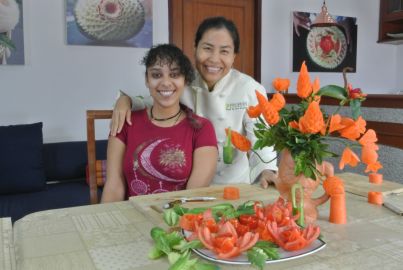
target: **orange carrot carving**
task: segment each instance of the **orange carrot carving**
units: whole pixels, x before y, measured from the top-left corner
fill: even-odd
[[[383,180],[383,175],[378,173],[370,173],[369,176],[369,182],[375,184],[382,184]]]
[[[304,61],[301,66],[300,72],[298,77],[297,86],[297,95],[301,98],[307,98],[312,92],[312,88],[310,80],[310,77],[306,66],[305,61]]]
[[[269,102],[275,109],[275,110],[279,111],[284,107],[286,103],[283,95],[279,93],[275,93],[272,98]]]
[[[346,213],[345,194],[343,181],[339,178],[335,176],[331,176],[327,177],[323,184],[325,191],[330,197],[330,207],[329,222],[337,224],[346,224]]]
[[[379,192],[371,191],[369,192],[368,193],[368,202],[372,204],[381,205],[383,204],[383,196],[382,192]]]
[[[290,85],[290,80],[288,79],[279,78],[275,78],[272,82],[272,85],[275,90],[280,92],[281,91],[287,91]]]
[[[299,123],[299,128],[302,133],[309,133],[314,134],[319,132],[325,125],[323,115],[320,109],[319,104],[318,102],[314,101],[309,104],[309,105],[304,115],[300,118]]]
[[[236,148],[241,151],[246,152],[250,150],[251,148],[251,143],[248,138],[233,130],[231,130],[231,141],[235,148]],[[226,129],[226,133],[228,133],[228,131],[230,130]]]
[[[346,164],[347,164],[353,167],[357,166],[357,165],[360,160],[358,156],[348,147],[346,147],[343,152],[340,160],[339,165],[340,170],[343,170],[345,165]]]

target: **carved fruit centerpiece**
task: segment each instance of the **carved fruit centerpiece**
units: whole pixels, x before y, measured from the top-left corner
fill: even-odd
[[[343,169],[345,165],[356,166],[360,160],[354,150],[361,147],[361,161],[367,165],[365,172],[377,172],[382,166],[378,161],[376,133],[373,129],[366,129],[366,122],[361,115],[360,106],[366,95],[359,89],[353,89],[348,82],[344,71],[344,87],[333,85],[328,85],[321,88],[317,77],[312,83],[305,63],[302,63],[297,85],[297,95],[301,98],[301,102],[292,106],[285,107],[285,99],[282,92],[288,90],[290,84],[288,79],[277,78],[273,82],[273,87],[277,92],[269,99],[256,91],[258,104],[247,109],[248,116],[256,119],[254,130],[257,140],[253,146],[245,136],[234,131],[230,131],[232,144],[240,151],[253,151],[264,147],[271,146],[281,155],[279,166],[278,178],[274,184],[283,198],[289,201],[293,201],[293,210],[300,215],[300,225],[314,222],[317,217],[316,207],[331,197],[337,198],[344,197],[344,191],[343,182],[333,175],[333,166],[324,159],[339,156],[328,148],[333,141],[339,141],[345,145],[338,168]],[[321,110],[320,103],[322,95],[340,100],[339,107],[330,115]],[[319,185],[321,180],[324,180],[325,194],[316,199],[312,199],[312,194]],[[350,105],[352,117],[343,116],[338,113],[341,107],[348,104]],[[333,216],[337,216],[334,209]]]

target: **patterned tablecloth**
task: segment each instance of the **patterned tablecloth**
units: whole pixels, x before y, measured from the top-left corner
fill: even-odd
[[[167,259],[148,260],[147,255],[153,243],[149,234],[151,227],[162,224],[161,208],[163,204],[175,197],[185,195],[212,195],[221,198],[223,187],[217,186],[202,189],[136,197],[124,202],[77,207],[39,212],[26,216],[14,224],[13,233],[14,241],[11,240],[11,223],[9,219],[1,219],[0,227],[1,231],[0,242],[2,249],[0,255],[0,269],[61,269],[108,269],[159,270],[168,269]],[[384,207],[368,204],[365,197],[347,193],[348,224],[344,225],[331,224],[327,220],[329,203],[321,206],[318,221],[327,246],[319,252],[295,260],[267,265],[268,269],[402,269],[403,261],[403,217],[392,212]],[[268,203],[274,201],[278,195],[274,189],[264,190],[256,186],[240,185],[241,199],[233,204],[250,199],[258,199]],[[220,265],[221,269],[255,269],[249,266]],[[200,203],[189,203],[188,206],[200,205]],[[403,196],[399,199],[403,201]]]

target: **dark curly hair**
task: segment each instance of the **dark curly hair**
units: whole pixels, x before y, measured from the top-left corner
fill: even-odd
[[[166,64],[169,66],[175,63],[178,65],[179,69],[181,75],[184,75],[186,84],[190,84],[194,80],[195,76],[194,70],[190,60],[183,52],[181,49],[172,44],[159,44],[161,45],[156,45],[151,48],[142,59],[141,63],[145,65],[146,69],[158,63],[162,65]]]
[[[226,29],[229,33],[233,41],[234,47],[234,51],[235,53],[239,53],[240,43],[239,33],[236,26],[234,22],[221,16],[217,17],[211,17],[207,18],[201,22],[197,30],[195,38],[195,47],[197,47],[205,32],[211,29]]]

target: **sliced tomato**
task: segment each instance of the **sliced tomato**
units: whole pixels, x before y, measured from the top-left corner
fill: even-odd
[[[234,247],[235,246],[235,242],[233,238],[232,237],[220,236],[219,237],[215,237],[213,241],[215,250],[219,253],[227,253],[231,251]]]
[[[185,214],[181,216],[179,222],[179,226],[183,229],[189,231],[195,231],[195,223],[199,222],[202,218],[202,215],[200,214]]]
[[[241,240],[242,244],[239,248],[241,253],[242,252],[245,251],[253,247],[259,239],[259,234],[257,233],[250,233],[252,234],[251,238],[248,239],[248,241],[242,241]],[[246,235],[245,233],[245,235],[244,238]]]
[[[205,247],[213,251],[214,251],[214,247],[211,234],[207,227],[200,227],[197,232],[198,233],[198,237],[199,239]]]
[[[249,233],[249,227],[245,225],[240,224],[236,227],[236,231],[238,235],[239,236],[241,236],[245,235],[248,231]]]
[[[218,258],[225,259],[232,258],[237,256],[241,253],[240,252],[239,248],[235,246],[232,250],[226,253],[218,253],[217,256]]]
[[[208,227],[211,233],[215,233],[218,232],[218,226],[216,222],[213,218],[210,218],[206,220],[203,220],[203,224]]]
[[[244,214],[246,215],[240,215],[239,217],[239,221],[242,225],[246,225],[251,230],[255,230],[258,226],[258,219],[256,215],[248,215]]]

